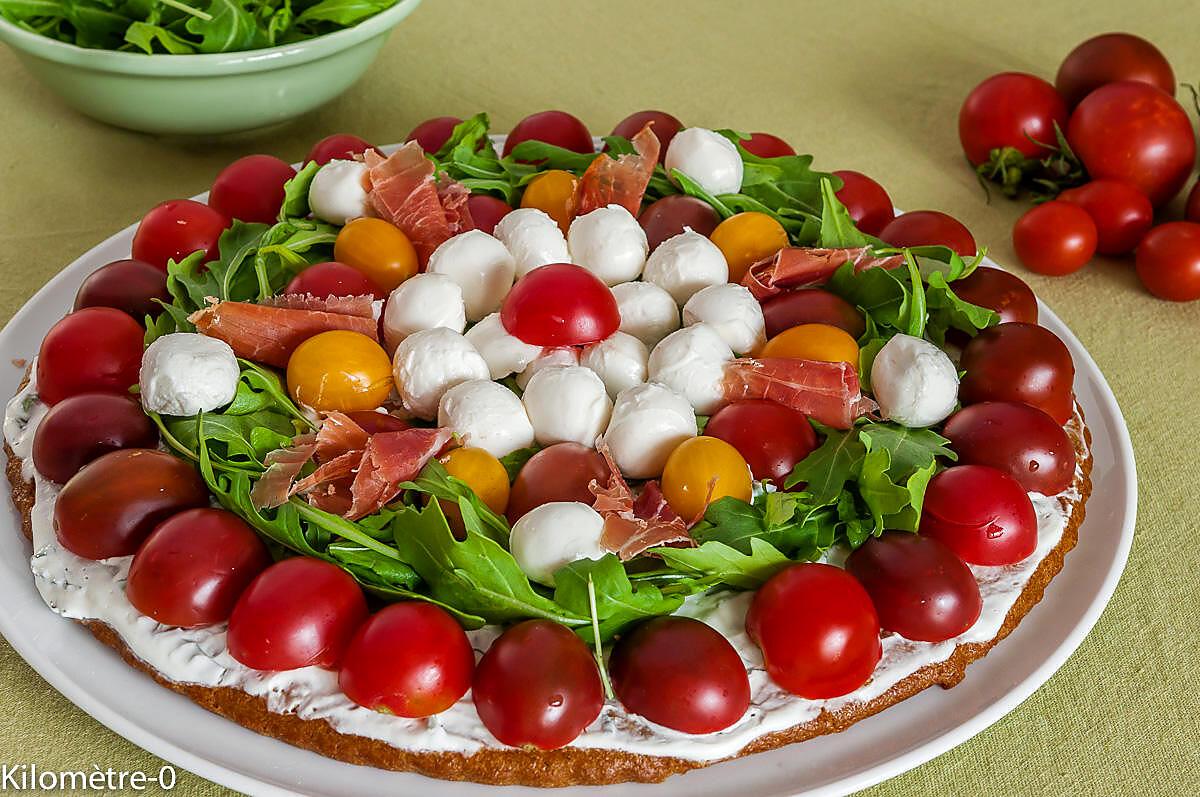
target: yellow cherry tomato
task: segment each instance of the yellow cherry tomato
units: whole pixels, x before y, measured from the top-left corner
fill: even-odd
[[[773,357],[803,359],[830,362],[847,362],[856,367],[859,361],[859,348],[854,338],[842,329],[831,325],[816,323],[798,325],[784,331],[769,340],[757,355],[763,358]]]
[[[498,459],[489,452],[481,448],[473,447],[461,447],[453,450],[441,461],[449,474],[465,482],[488,507],[498,514],[503,514],[508,504],[510,486],[507,471]]]
[[[527,184],[520,203],[521,208],[536,208],[545,212],[557,222],[565,235],[570,225],[569,205],[575,193],[578,182],[577,178],[569,172],[562,170],[549,170],[536,177]]]
[[[415,249],[405,234],[391,223],[377,218],[361,217],[349,221],[337,235],[334,245],[334,259],[360,271],[386,292],[390,292],[405,280],[417,273],[418,261]]]
[[[313,336],[296,348],[289,360],[286,373],[289,392],[296,401],[319,411],[339,411],[346,412],[377,409],[388,397],[393,387],[391,360],[381,346],[369,337],[358,332],[335,330]]]
[[[740,453],[729,443],[713,437],[701,436],[683,441],[668,457],[661,479],[662,491],[671,508],[689,523],[706,509],[707,503],[729,496],[748,502],[752,495],[752,477],[747,463]]]
[[[788,245],[787,233],[781,225],[770,216],[759,212],[749,211],[737,214],[721,222],[713,231],[710,238],[724,254],[728,265],[730,282],[739,282],[752,264],[774,254]]]

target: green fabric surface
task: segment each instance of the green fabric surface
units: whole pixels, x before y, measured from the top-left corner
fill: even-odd
[[[6,319],[62,266],[163,199],[201,192],[223,165],[239,155],[264,151],[299,160],[313,140],[333,132],[352,131],[378,143],[397,141],[425,117],[487,110],[501,132],[528,112],[551,108],[570,109],[600,134],[632,110],[660,106],[692,124],[774,132],[815,157],[817,167],[858,169],[883,182],[900,208],[944,208],[965,222],[1000,262],[1015,263],[1008,234],[1025,206],[994,196],[989,205],[961,154],[955,129],[959,104],[976,82],[997,71],[1024,69],[1051,78],[1060,60],[1080,39],[1109,30],[1132,31],[1155,41],[1173,62],[1180,80],[1200,80],[1199,9],[1194,2],[1062,2],[751,3],[626,1],[599,3],[429,1],[395,32],[366,78],[332,106],[281,128],[219,140],[162,139],[109,128],[72,113],[24,72],[10,50],[0,51],[0,108],[4,109],[0,174],[0,318]],[[1139,524],[1130,562],[1111,604],[1081,648],[1051,680],[1011,714],[966,744],[869,792],[876,795],[1192,793],[1200,777],[1200,698],[1200,587],[1196,499],[1200,470],[1190,432],[1200,391],[1200,303],[1177,305],[1156,300],[1141,290],[1129,262],[1099,260],[1071,278],[1042,278],[1017,269],[1085,343],[1112,385],[1132,432],[1140,480]],[[0,642],[0,759],[73,769],[103,762],[119,769],[158,770],[160,761],[105,729],[59,695]],[[182,770],[175,794],[210,795],[228,792]]]

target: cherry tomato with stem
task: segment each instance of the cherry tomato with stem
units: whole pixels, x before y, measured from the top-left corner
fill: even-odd
[[[657,200],[646,207],[639,216],[639,222],[646,234],[649,251],[653,251],[662,242],[683,232],[686,227],[709,237],[720,223],[720,217],[710,204],[697,198],[675,193]]]
[[[169,303],[173,300],[167,289],[167,277],[163,271],[148,263],[132,259],[124,259],[111,262],[101,267],[85,278],[75,297],[73,309],[78,310],[88,307],[111,307],[126,313],[140,323],[148,316],[156,317],[164,310],[160,302]]]
[[[804,324],[823,324],[839,328],[857,340],[866,330],[864,316],[855,307],[831,292],[818,288],[807,288],[791,290],[769,299],[762,304],[767,336],[773,338],[794,327]]]
[[[43,477],[63,485],[88,463],[112,451],[127,448],[152,448],[158,444],[158,430],[131,396],[111,393],[82,393],[67,398],[52,406],[38,425],[34,434],[32,457],[35,468]]]
[[[839,170],[832,173],[842,181],[842,186],[835,194],[838,199],[847,209],[857,228],[866,234],[877,236],[884,226],[895,217],[895,210],[891,198],[880,184],[871,178],[859,172],[850,170]]]
[[[550,110],[529,115],[516,124],[508,135],[503,150],[503,156],[508,157],[517,145],[526,141],[539,141],[580,153],[593,153],[595,149],[592,136],[584,123],[576,117],[564,111]]]
[[[1037,273],[1053,276],[1065,275],[1077,271],[1089,262],[1096,252],[1097,230],[1093,219],[1082,207],[1060,200],[1053,200],[1035,206],[1023,214],[1014,225],[1012,236],[1014,249],[1024,265]]]
[[[771,158],[797,155],[794,148],[784,140],[772,134],[763,132],[756,132],[751,134],[749,138],[740,141],[741,146],[750,153],[761,158]]]
[[[592,273],[577,265],[563,263],[545,265],[531,271],[518,280],[505,299],[501,309],[501,322],[506,331],[526,343],[541,346],[565,346],[584,345],[605,339],[619,329],[620,315],[616,301],[608,287]]]
[[[320,298],[369,295],[376,299],[387,299],[387,294],[360,270],[336,261],[329,261],[308,266],[291,280],[283,291],[288,294],[307,294]]]
[[[50,406],[75,394],[94,392],[127,394],[128,388],[138,383],[144,339],[144,329],[125,312],[109,307],[88,307],[69,314],[55,324],[42,341],[36,365],[36,384],[39,397]]]
[[[1043,327],[1030,323],[1008,322],[983,330],[966,345],[959,366],[966,372],[960,384],[960,398],[964,405],[988,401],[1011,401],[1025,403],[1044,411],[1060,425],[1065,424],[1073,413],[1073,394],[1074,366],[1069,351],[1056,335]]]
[[[958,465],[940,472],[931,479],[926,491],[919,527],[920,535],[938,539],[967,563],[988,566],[1011,565],[1026,559],[1037,547],[1037,516],[1031,501],[1020,483],[1003,471],[982,465]]]
[[[993,149],[1014,148],[1027,158],[1039,158],[1048,155],[1057,142],[1055,127],[1065,128],[1068,116],[1066,104],[1053,86],[1043,79],[1027,73],[1006,72],[989,77],[973,89],[960,109],[958,124],[960,141],[969,161],[976,166],[988,162]]]
[[[1094,222],[1097,232],[1096,252],[1107,255],[1121,255],[1132,251],[1153,224],[1153,207],[1148,198],[1133,187],[1120,181],[1101,179],[1060,193],[1058,199],[1078,206],[1085,210]]]
[[[570,441],[549,446],[535,453],[522,467],[512,485],[505,513],[510,523],[514,523],[533,508],[551,502],[580,502],[590,504],[595,499],[589,488],[591,481],[606,484],[610,474],[604,458],[592,448]]]
[[[1160,51],[1150,42],[1129,33],[1110,33],[1094,37],[1082,43],[1069,53],[1059,68],[1055,80],[1056,89],[1070,107],[1074,107],[1090,93],[1103,85],[1120,81],[1141,81],[1173,96],[1177,85],[1173,69]]]
[[[485,194],[474,194],[469,197],[467,204],[469,212],[476,228],[489,234],[493,234],[496,224],[513,209],[504,200]]]
[[[962,223],[945,213],[933,210],[918,210],[900,214],[886,224],[877,236],[893,247],[914,247],[928,245],[940,245],[949,247],[963,257],[975,256],[977,249],[976,242],[970,232]]]
[[[230,224],[230,218],[205,204],[188,199],[178,199],[163,202],[151,209],[139,223],[132,242],[132,258],[152,264],[165,272],[169,260],[180,261],[197,251],[205,251],[205,263],[218,257],[218,242],[221,234]]]
[[[333,134],[322,139],[315,143],[305,159],[305,163],[312,162],[323,165],[332,160],[351,160],[357,155],[373,150],[381,155],[382,151],[362,138],[349,134]]]
[[[651,130],[659,141],[660,147],[658,162],[663,164],[668,146],[678,132],[683,128],[683,124],[674,116],[666,112],[653,110],[646,110],[633,113],[622,120],[613,128],[611,135],[630,139],[644,128],[647,123],[652,123]]]
[[[450,138],[455,127],[464,121],[457,117],[451,116],[442,116],[429,119],[417,125],[406,137],[405,141],[416,141],[427,154],[437,153],[446,143]]]
[[[1025,404],[1012,402],[984,402],[964,407],[947,420],[942,432],[958,455],[958,463],[985,465],[1004,471],[1017,480],[1025,490],[1053,496],[1073,484],[1076,465],[1075,450],[1063,427],[1043,411]]]
[[[1149,231],[1137,248],[1135,256],[1137,274],[1144,286],[1154,295],[1162,299],[1180,302],[1200,299],[1200,223],[1182,221],[1163,224]]]
[[[782,489],[784,481],[796,465],[817,447],[816,435],[806,416],[788,407],[767,400],[747,400],[728,404],[713,414],[705,428],[705,435],[720,439],[732,445],[744,458],[756,480],[768,479]]]
[[[289,164],[274,156],[262,154],[244,156],[230,164],[219,173],[212,186],[208,200],[209,206],[229,218],[249,222],[272,224],[276,222],[284,197],[284,185],[297,174]]]
[[[1036,324],[1038,320],[1038,308],[1036,296],[1026,283],[1015,275],[1001,269],[979,265],[970,275],[954,282],[953,289],[960,298],[973,304],[993,310],[998,314],[1001,323],[1018,322]]]

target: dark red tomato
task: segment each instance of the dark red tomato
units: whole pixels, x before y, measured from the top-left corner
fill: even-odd
[[[32,457],[35,468],[44,477],[63,485],[86,464],[112,451],[127,448],[152,448],[158,443],[158,433],[154,425],[134,400],[126,395],[106,393],[83,393],[66,398],[53,406],[38,425],[34,435]]]
[[[958,465],[934,475],[927,488],[919,528],[919,534],[940,540],[963,560],[972,564],[993,566],[1015,564],[1031,555],[1037,546],[1037,518],[1033,505],[1020,483],[1003,471],[982,465]]]
[[[771,338],[799,324],[818,323],[836,326],[858,339],[865,331],[865,318],[855,307],[831,292],[817,288],[791,290],[769,299],[762,304],[767,337]]]
[[[1094,37],[1077,46],[1065,59],[1058,70],[1055,81],[1057,90],[1069,106],[1073,107],[1100,86],[1119,81],[1141,81],[1173,96],[1176,86],[1175,74],[1162,53],[1150,42],[1128,33],[1110,33]]]
[[[960,298],[973,304],[991,309],[999,315],[1001,323],[1014,322],[1037,323],[1038,317],[1037,301],[1034,293],[1025,282],[1015,275],[1001,269],[984,266],[979,266],[967,277],[954,282],[953,289]]]
[[[646,234],[649,250],[653,251],[662,242],[683,232],[685,226],[708,237],[721,221],[719,215],[708,203],[696,198],[680,194],[660,198],[645,208],[639,216],[639,222]]]
[[[354,155],[361,154],[371,149],[382,154],[379,149],[363,139],[350,134],[333,134],[322,139],[315,143],[305,159],[305,163],[312,162],[323,165],[334,159],[346,160],[352,159]]]
[[[943,432],[958,455],[958,463],[985,465],[1004,471],[1017,480],[1025,490],[1053,495],[1065,490],[1073,482],[1076,463],[1075,449],[1064,429],[1043,411],[1025,404],[1010,402],[984,402],[963,408],[946,421]]]
[[[1153,207],[1148,198],[1131,185],[1118,180],[1093,180],[1082,186],[1062,192],[1057,199],[1079,206],[1084,209],[1092,219],[1097,229],[1096,251],[1101,254],[1120,255],[1133,251],[1153,222]]]
[[[616,696],[626,709],[660,725],[682,732],[696,734],[713,733],[729,727],[744,715],[750,704],[750,687],[745,665],[728,640],[705,623],[688,617],[668,616],[649,620],[621,639],[612,652],[609,671]]]
[[[330,563],[306,557],[295,557],[275,563],[257,576],[237,601],[229,621],[227,641],[230,654],[245,666],[261,670],[289,670],[309,666],[336,669],[355,634],[369,616],[366,601],[359,586],[347,572]]]
[[[705,429],[705,435],[718,438],[732,445],[748,463],[755,480],[769,479],[781,489],[785,479],[799,461],[803,459],[816,448],[817,442],[812,426],[803,414],[774,402],[762,400],[748,400],[728,404],[712,415]]]
[[[754,597],[746,619],[747,633],[761,650],[768,674],[775,683],[793,694],[812,700],[841,696],[858,688],[870,677],[882,654],[879,620],[869,595],[857,581],[842,569],[826,564],[804,563],[787,567],[767,581]]]
[[[39,397],[50,406],[70,396],[88,392],[126,393],[129,387],[137,383],[143,349],[144,329],[125,312],[107,307],[89,307],[69,314],[55,324],[46,335],[40,347],[36,367],[36,385]]]
[[[965,563],[948,547],[934,538],[905,532],[887,531],[878,538],[871,538],[849,556],[845,569],[861,583],[872,599],[883,629],[914,641],[939,642],[956,637],[971,627],[981,614],[982,602],[977,580]]]
[[[1070,274],[1085,266],[1095,254],[1097,242],[1097,228],[1091,216],[1080,206],[1064,201],[1054,200],[1034,206],[1023,214],[1014,225],[1012,236],[1014,249],[1024,265],[1037,273],[1054,276]]]
[[[469,197],[467,205],[472,220],[476,228],[491,235],[497,223],[512,210],[511,206],[499,198],[482,194],[474,194]]]
[[[139,223],[132,244],[132,256],[166,271],[169,260],[180,261],[196,251],[205,251],[205,262],[217,259],[219,236],[230,224],[229,218],[207,205],[188,199],[165,201],[151,209]]]
[[[402,418],[386,413],[369,411],[353,411],[345,414],[369,434],[384,432],[401,431],[412,428],[412,424]]]
[[[1093,179],[1113,179],[1126,182],[1147,196],[1156,207],[1170,200],[1183,187],[1193,167],[1196,153],[1195,135],[1188,115],[1173,97],[1145,83],[1126,81],[1104,85],[1084,98],[1072,114],[1067,129],[1068,142]]]
[[[592,135],[582,121],[570,114],[563,111],[551,110],[533,114],[522,119],[509,133],[503,149],[503,155],[508,156],[517,145],[527,140],[540,141],[580,153],[591,153],[595,151]]]
[[[664,162],[667,149],[670,143],[678,132],[683,128],[683,124],[674,116],[662,111],[647,110],[633,113],[618,123],[613,129],[611,135],[630,139],[644,128],[647,123],[653,124],[651,129],[660,143],[659,163]]]
[[[1068,116],[1067,106],[1053,86],[1043,79],[1027,73],[1007,72],[989,77],[971,91],[960,110],[958,122],[960,141],[969,160],[974,166],[987,162],[993,149],[1014,148],[1027,157],[1035,158],[1045,156],[1056,143],[1055,125],[1065,129]]]
[[[897,247],[912,247],[928,245],[941,245],[949,247],[963,257],[975,256],[977,249],[976,242],[970,232],[962,223],[945,213],[932,210],[919,210],[900,214],[884,226],[877,236],[890,245]]]
[[[277,157],[263,154],[255,154],[238,159],[221,171],[213,183],[208,200],[210,207],[230,218],[248,222],[271,224],[276,221],[284,198],[284,184],[297,174],[290,165]]]
[[[366,708],[402,717],[417,718],[432,716],[448,709],[470,689],[475,664],[474,653],[467,636],[457,622],[444,610],[431,604],[413,601],[390,605],[369,619],[354,636],[341,663],[339,685],[348,698]]]
[[[845,206],[858,229],[870,235],[876,235],[896,216],[893,203],[886,191],[878,182],[859,172],[850,170],[839,170],[832,173],[842,181],[843,185],[836,193],[836,197]]]
[[[377,299],[386,299],[388,294],[358,269],[336,261],[312,264],[295,276],[284,289],[284,293],[293,294],[310,294],[319,298],[370,295]]]
[[[208,505],[209,494],[196,470],[190,465],[165,452],[149,449],[124,449],[106,454],[85,466],[68,481],[60,493],[54,507],[54,525],[57,537],[64,547],[80,556],[96,560],[133,554],[158,523],[179,511]]]
[[[563,346],[582,345],[606,339],[620,326],[620,315],[616,301],[608,287],[588,270],[574,264],[562,263],[542,266],[529,272],[516,283],[505,299],[501,309],[501,322],[508,332],[526,343],[542,346]]]
[[[1065,424],[1073,413],[1073,395],[1074,365],[1067,348],[1056,335],[1043,327],[1030,323],[1008,322],[983,330],[966,345],[959,364],[966,373],[960,385],[960,398],[965,405],[987,401],[1007,401],[1025,403],[1044,411],[1060,425]]]
[[[772,134],[763,132],[756,132],[751,134],[749,138],[740,141],[741,146],[752,154],[762,158],[771,158],[797,155],[794,148],[782,139]]]
[[[1200,298],[1200,224],[1185,221],[1167,223],[1152,229],[1144,238],[1136,251],[1136,268],[1139,279],[1148,290],[1157,297],[1173,301],[1192,301]]]
[[[449,116],[442,116],[429,119],[417,125],[406,137],[405,141],[416,141],[426,153],[431,154],[437,153],[450,138],[455,127],[464,121],[457,117]]]
[[[1185,209],[1185,218],[1187,221],[1200,223],[1200,179],[1193,186],[1187,198]]]
[[[164,308],[156,300],[170,304],[171,298],[166,286],[166,274],[151,264],[129,258],[111,262],[99,268],[87,277],[76,294],[73,309],[78,310],[88,307],[111,307],[125,312],[141,323],[147,315],[158,316]]]
[[[505,515],[512,524],[526,513],[542,504],[561,501],[591,503],[594,498],[588,486],[593,481],[605,484],[610,474],[603,457],[592,448],[570,441],[549,446],[534,454],[521,469],[512,485]]]
[[[254,578],[271,564],[271,558],[265,546],[251,527],[237,515],[221,509],[197,508],[174,515],[158,525],[137,551],[129,570],[126,595],[137,610],[165,625],[189,628],[202,627],[227,620],[240,596]]]
[[[484,725],[502,743],[516,747],[535,747],[545,751],[566,746],[598,717],[604,701],[601,679],[590,650],[579,638],[564,626],[547,620],[528,620],[511,627],[494,641],[477,666],[472,685],[472,693],[476,709]]]

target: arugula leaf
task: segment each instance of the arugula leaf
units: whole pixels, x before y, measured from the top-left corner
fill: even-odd
[[[719,499],[710,506],[702,522],[693,527],[692,535],[697,542],[718,541],[744,554],[751,554],[753,539],[766,541],[793,559],[813,560],[835,542],[837,528],[833,514],[812,503],[808,493],[786,492],[762,493],[752,504],[730,497]]]
[[[926,468],[935,463],[939,456],[956,462],[958,456],[949,446],[949,440],[930,429],[912,429],[893,423],[868,423],[858,427],[859,438],[869,452],[884,450],[889,454],[888,473],[897,479],[905,479],[917,471]]]
[[[871,239],[857,229],[846,207],[837,198],[831,180],[827,178],[821,178],[820,185],[822,204],[821,220],[818,246],[830,248],[853,248],[871,245]]]
[[[631,623],[647,618],[672,613],[683,603],[683,595],[666,596],[655,586],[645,583],[634,586],[619,559],[612,553],[597,560],[585,559],[570,563],[555,573],[555,600],[559,605],[576,614],[588,616],[590,611],[588,589],[589,577],[595,588],[597,617],[599,621],[602,641],[610,639]],[[576,630],[585,639],[590,640],[591,627]]]
[[[206,10],[209,19],[193,16],[189,18],[185,26],[187,31],[201,38],[197,48],[201,53],[218,53],[254,49],[258,31],[254,17],[244,8],[239,0],[211,0]]]
[[[722,542],[714,540],[706,542],[695,548],[653,548],[650,552],[664,560],[671,567],[709,579],[714,583],[725,584],[742,589],[756,589],[778,571],[793,562],[769,543],[759,537],[749,539],[750,553],[746,554]]]
[[[824,438],[822,445],[797,464],[785,481],[785,487],[790,488],[800,483],[806,483],[806,491],[813,496],[813,502],[819,505],[833,504],[837,499],[847,482],[857,479],[867,452],[866,448],[854,430],[836,430],[814,422],[814,426]]]
[[[349,27],[389,7],[393,3],[379,0],[319,0],[321,1],[303,11],[296,20],[297,26],[315,22],[331,22],[343,27]]]
[[[280,222],[307,217],[311,211],[309,205],[308,196],[312,181],[322,166],[314,161],[310,161],[306,164],[290,179],[284,184],[284,197],[278,217]]]
[[[134,20],[124,32],[124,40],[149,54],[156,52],[154,44],[158,44],[162,51],[171,54],[189,54],[195,52],[195,48],[183,38],[161,26],[138,20]]]
[[[506,455],[499,460],[501,464],[505,467],[510,482],[514,482],[520,471],[532,456],[542,449],[540,446],[535,445],[530,447],[515,450]]]
[[[431,459],[416,479],[400,485],[402,489],[415,491],[435,498],[456,503],[468,529],[497,543],[507,544],[510,530],[506,519],[489,508],[474,492],[467,483],[449,474],[443,465],[435,459]]]
[[[686,195],[700,199],[711,205],[722,219],[726,219],[734,215],[734,211],[724,204],[721,199],[711,194],[693,179],[678,169],[672,169],[670,173],[672,179],[678,184],[681,191]]]

